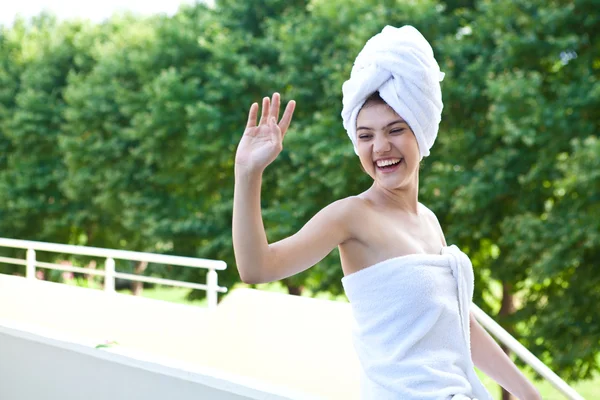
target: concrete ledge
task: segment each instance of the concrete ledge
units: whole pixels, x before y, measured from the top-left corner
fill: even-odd
[[[249,379],[197,368],[185,365],[174,365],[173,361],[153,359],[148,355],[143,355],[120,350],[114,351],[95,348],[69,341],[63,341],[49,337],[47,332],[43,335],[16,328],[5,321],[0,321],[0,374],[2,381],[0,388],[0,399],[35,400],[39,399],[58,400],[82,399],[97,400],[132,400],[136,399],[153,400],[177,398],[183,400],[211,399],[219,400],[266,399],[279,400],[283,399],[308,398],[283,389],[254,382]]]
[[[149,380],[172,379],[164,386],[175,385],[174,381],[191,382],[218,390],[230,390],[229,394],[239,396],[236,387],[251,390],[241,394],[247,398],[334,399],[358,399],[360,369],[352,345],[352,316],[349,304],[243,289],[232,291],[213,312],[195,307],[63,285],[0,274],[0,326],[4,335],[0,338],[0,377],[3,381],[9,377],[18,381],[17,375],[31,378],[27,368],[12,371],[6,357],[16,357],[16,352],[5,348],[24,346],[26,341],[36,350],[48,355],[48,360],[64,357],[67,364],[76,359],[89,365],[90,378],[86,382],[97,387],[105,385],[107,381],[94,372],[95,366],[100,371],[111,370],[102,363],[119,364],[121,370],[129,368],[161,376],[143,375]],[[107,349],[98,350],[93,347],[106,340],[116,340],[120,345]],[[58,368],[47,362],[40,376]],[[67,380],[64,386],[71,386],[70,373],[55,376]],[[77,364],[69,364],[64,370],[77,371]],[[30,398],[26,397],[5,397],[0,383],[0,398]],[[196,387],[195,398],[218,399],[222,397],[199,397]],[[107,376],[109,383],[119,378]],[[163,393],[158,385],[155,393]],[[181,400],[186,390],[183,384]],[[139,397],[147,399],[160,397]]]

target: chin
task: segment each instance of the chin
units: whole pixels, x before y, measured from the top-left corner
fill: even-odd
[[[377,180],[377,184],[381,187],[388,190],[393,190],[402,189],[406,187],[408,183],[397,180]]]

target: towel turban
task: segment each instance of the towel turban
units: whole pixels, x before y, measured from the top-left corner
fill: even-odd
[[[440,83],[444,77],[434,56],[431,46],[418,30],[410,25],[399,28],[387,26],[381,32],[369,39],[357,57],[352,69],[350,79],[343,84],[343,108],[342,112],[343,124],[357,152],[356,122],[358,114],[368,97],[378,91],[382,99],[400,116],[406,121],[414,133],[422,158],[429,155],[432,146],[437,136],[443,106]]]

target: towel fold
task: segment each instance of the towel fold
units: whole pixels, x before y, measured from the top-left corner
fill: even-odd
[[[473,271],[469,258],[455,246],[445,247],[440,255],[417,254],[390,259],[344,277],[342,282],[355,317],[354,343],[364,374],[362,385],[362,398],[384,400],[400,399],[413,400],[468,399],[491,400],[491,396],[480,382],[474,370],[470,350],[469,312],[473,291]]]
[[[400,28],[386,26],[381,32],[370,39],[356,58],[350,77],[343,85],[343,105],[342,116],[344,125],[357,153],[356,123],[358,114],[366,99],[372,94],[378,91],[382,99],[401,117],[407,122],[415,135],[422,158],[428,155],[436,138],[443,108],[440,83],[444,76],[435,60],[431,46],[418,30],[411,26],[404,26]]]

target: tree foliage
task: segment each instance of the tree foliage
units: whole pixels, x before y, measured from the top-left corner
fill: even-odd
[[[226,287],[238,282],[231,241],[234,154],[251,104],[276,90],[299,104],[281,156],[266,171],[263,183],[263,214],[270,242],[294,233],[327,203],[368,189],[371,180],[362,172],[341,123],[341,85],[349,76],[352,62],[366,40],[387,25],[414,24],[431,43],[446,77],[443,83],[444,111],[438,140],[421,171],[421,201],[437,212],[450,243],[456,243],[472,257],[477,276],[476,302],[494,314],[507,295],[514,296],[516,312],[503,315],[500,321],[563,376],[573,379],[586,378],[598,369],[600,278],[593,270],[600,251],[600,166],[599,161],[600,91],[600,16],[593,1],[481,1],[267,0],[248,2],[221,0],[212,8],[199,4],[184,6],[172,17],[141,18],[121,14],[99,25],[83,21],[59,22],[47,14],[0,29],[0,236],[222,259],[230,266],[219,278]],[[290,290],[341,293],[339,260],[335,251],[316,266],[284,281]],[[205,273],[153,266],[147,273],[203,282]]]
[[[521,303],[517,312],[505,321],[533,351],[568,377],[587,376],[598,367],[594,350],[600,342],[600,331],[592,316],[599,312],[600,282],[592,277],[600,246],[600,224],[592,217],[598,215],[599,197],[597,128],[600,124],[600,65],[598,37],[600,19],[591,2],[584,1],[550,6],[541,1],[491,2],[478,2],[476,10],[463,14],[463,26],[441,46],[450,84],[445,88],[446,108],[443,129],[451,134],[441,138],[436,160],[432,167],[440,171],[439,182],[447,186],[440,191],[451,194],[451,201],[444,206],[449,235],[465,245],[491,276],[511,288]]]

